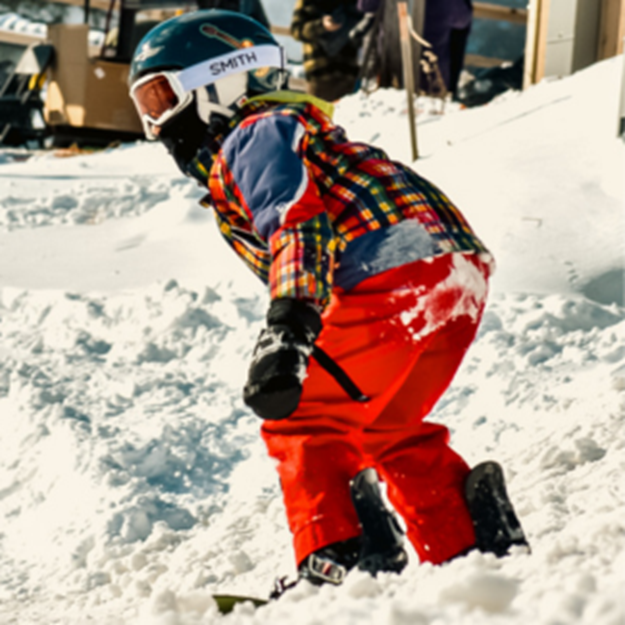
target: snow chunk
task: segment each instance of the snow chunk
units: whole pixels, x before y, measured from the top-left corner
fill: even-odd
[[[490,613],[500,613],[506,611],[517,594],[519,585],[517,581],[497,574],[486,572],[477,572],[471,574],[466,578],[443,589],[440,594],[440,601],[445,602],[456,602],[464,604],[470,609],[480,608]]]

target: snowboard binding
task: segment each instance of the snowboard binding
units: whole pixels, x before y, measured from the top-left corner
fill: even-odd
[[[360,550],[361,538],[357,537],[348,540],[335,543],[320,549],[310,555],[300,564],[298,571],[300,579],[305,579],[314,585],[321,585],[327,583],[339,585],[343,582],[348,572],[357,564]]]
[[[483,553],[494,553],[498,558],[509,554],[511,548],[516,545],[526,547],[529,553],[530,548],[522,528],[507,494],[503,470],[497,462],[487,461],[476,466],[469,474],[465,483],[465,497],[473,523],[476,539],[476,548]]]
[[[309,555],[298,567],[298,579],[292,582],[287,582],[286,578],[277,579],[270,597],[275,599],[304,579],[315,585],[330,584],[339,585],[343,582],[349,571],[356,567],[360,570],[367,571],[374,577],[381,572],[391,572],[400,573],[407,564],[408,558],[403,546],[403,532],[396,518],[386,507],[382,499],[377,472],[370,467],[358,473],[350,482],[351,498],[362,528],[362,535],[326,546]]]

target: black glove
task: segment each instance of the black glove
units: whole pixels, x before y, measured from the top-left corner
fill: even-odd
[[[272,300],[267,316],[267,328],[262,331],[255,347],[248,375],[248,380],[243,391],[244,402],[259,416],[265,419],[279,420],[288,417],[298,406],[313,344],[321,329],[321,316],[315,304],[289,298]]]
[[[352,12],[348,13],[343,6],[339,6],[331,13],[334,21],[341,24],[341,27],[335,31],[326,31],[317,37],[317,42],[322,48],[328,57],[334,57],[351,41],[351,32],[359,23],[363,16],[361,12]]]

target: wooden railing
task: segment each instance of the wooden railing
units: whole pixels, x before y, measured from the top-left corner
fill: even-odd
[[[502,21],[520,25],[527,25],[528,17],[528,11],[525,9],[512,8],[483,2],[474,2],[473,7],[473,13],[474,19],[482,19]],[[497,67],[511,59],[504,59],[474,54],[465,54],[465,65],[473,67],[484,68]]]
[[[525,9],[506,7],[489,3],[481,2],[474,2],[473,9],[474,18],[481,19],[487,19],[511,22],[516,24],[525,25],[527,22],[528,11]]]
[[[22,47],[26,47],[32,43],[36,43],[45,39],[45,35],[39,35],[31,33],[26,33],[0,30],[0,42]]]
[[[17,46],[23,48],[27,48],[29,45],[46,41],[47,36],[38,34],[0,30],[0,43]],[[88,45],[90,57],[94,57],[98,56],[101,50],[101,46]]]
[[[271,28],[271,32],[275,34],[286,36],[291,36],[291,34],[290,27],[286,26],[282,26],[272,25]]]
[[[89,0],[90,9],[91,8],[108,11],[110,6],[110,0]],[[68,5],[84,7],[85,3],[85,0],[51,0],[55,3],[60,4],[68,4]]]

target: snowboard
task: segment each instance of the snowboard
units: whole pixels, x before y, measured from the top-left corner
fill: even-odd
[[[216,602],[220,613],[226,614],[232,611],[237,604],[247,602],[251,602],[256,607],[258,607],[267,604],[268,600],[241,595],[236,595],[220,594],[211,596]]]

